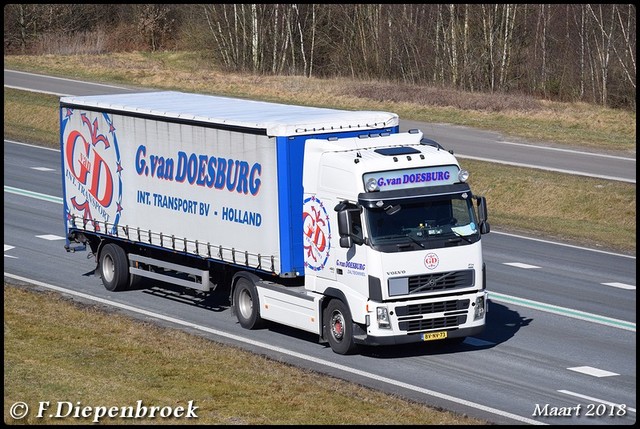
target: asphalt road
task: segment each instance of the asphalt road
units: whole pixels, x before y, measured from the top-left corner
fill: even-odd
[[[256,331],[243,330],[229,311],[226,299],[217,295],[205,296],[159,284],[147,284],[145,288],[119,293],[108,292],[92,272],[96,264],[85,253],[66,253],[64,249],[59,152],[5,141],[4,148],[5,278],[63,292],[83,301],[99,302],[140,318],[180,328],[221,342],[233,344],[288,362],[397,394],[431,405],[453,410],[500,424],[557,424],[602,425],[632,424],[636,419],[636,332],[636,262],[634,257],[550,242],[533,237],[521,237],[495,231],[483,237],[490,300],[488,326],[484,333],[457,346],[433,344],[365,349],[360,356],[338,356],[311,335],[275,325]],[[79,94],[84,85],[65,80],[69,93]],[[573,411],[570,416],[558,416],[558,410]],[[46,78],[33,77],[37,83]]]

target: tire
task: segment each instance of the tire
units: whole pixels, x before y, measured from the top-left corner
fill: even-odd
[[[243,328],[252,330],[262,327],[263,323],[259,313],[260,306],[257,291],[255,285],[249,280],[241,277],[237,282],[233,294],[233,304],[235,308],[236,317]]]
[[[333,299],[328,304],[324,311],[323,322],[324,336],[329,343],[333,351],[338,354],[346,355],[355,353],[359,347],[354,343],[352,319],[348,308],[341,300]]]
[[[120,246],[110,243],[104,246],[100,253],[99,270],[103,284],[108,291],[120,291],[128,289],[129,283],[129,265],[127,256],[124,250]]]

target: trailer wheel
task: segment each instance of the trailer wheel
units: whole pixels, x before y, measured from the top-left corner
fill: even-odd
[[[333,299],[328,304],[324,312],[323,322],[324,336],[328,341],[333,351],[336,353],[345,355],[354,353],[358,348],[354,341],[352,321],[350,312],[347,306],[339,299]]]
[[[233,295],[233,301],[237,318],[241,326],[246,329],[256,329],[262,326],[263,322],[260,316],[259,311],[260,306],[257,291],[253,283],[249,280],[244,278],[239,278],[236,284]]]
[[[105,245],[100,253],[99,270],[103,284],[108,291],[121,291],[127,289],[129,285],[129,265],[127,255],[121,247],[111,243]]]

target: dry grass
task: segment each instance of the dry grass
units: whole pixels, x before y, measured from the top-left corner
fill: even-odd
[[[4,138],[28,143],[41,144],[48,147],[59,148],[59,97],[51,95],[45,95],[33,92],[21,91],[5,88],[4,93]]]
[[[467,93],[429,87],[411,86],[392,83],[335,79],[327,80],[294,76],[265,76],[229,73],[213,69],[205,57],[193,52],[164,52],[154,53],[134,52],[103,55],[35,56],[5,56],[5,67],[98,81],[242,97],[297,104],[311,104],[324,107],[371,110],[388,110],[398,113],[402,119],[470,126],[502,132],[514,138],[524,138],[551,144],[557,143],[630,154],[636,153],[636,112],[604,108],[583,103],[564,103],[540,101],[527,96],[499,94]]]
[[[471,172],[469,182],[475,193],[487,196],[491,225],[500,229],[546,237],[578,244],[635,254],[636,244],[636,186],[632,184],[517,167],[505,166],[465,159],[460,161],[463,168]]]
[[[26,402],[33,410],[42,401],[67,401],[84,406],[135,406],[138,399],[148,406],[186,406],[191,399],[198,408],[196,421],[169,419],[140,420],[102,419],[102,423],[249,424],[255,425],[270,424],[379,424],[426,425],[480,424],[484,422],[435,409],[317,373],[301,369],[177,330],[142,322],[90,305],[79,305],[52,293],[35,291],[27,287],[15,287],[5,283],[4,292],[4,397],[5,423],[17,423],[7,414],[11,405],[18,401]],[[57,419],[46,416],[38,420],[33,412],[20,424],[88,424],[92,419]]]

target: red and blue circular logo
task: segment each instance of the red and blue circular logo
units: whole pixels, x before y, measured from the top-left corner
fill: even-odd
[[[320,200],[314,196],[304,200],[303,205],[303,223],[305,262],[305,266],[312,270],[317,271],[324,269],[330,253],[330,247],[331,231],[329,217],[325,208]]]
[[[68,222],[74,225],[92,229],[98,232],[116,234],[122,209],[122,169],[120,155],[114,126],[111,118],[105,113],[94,114],[65,107],[62,113],[63,117],[61,126],[62,138],[62,155],[64,160],[65,200],[65,210]]]
[[[436,268],[438,266],[439,262],[439,257],[434,253],[429,253],[425,256],[424,263],[427,269],[432,270]]]

